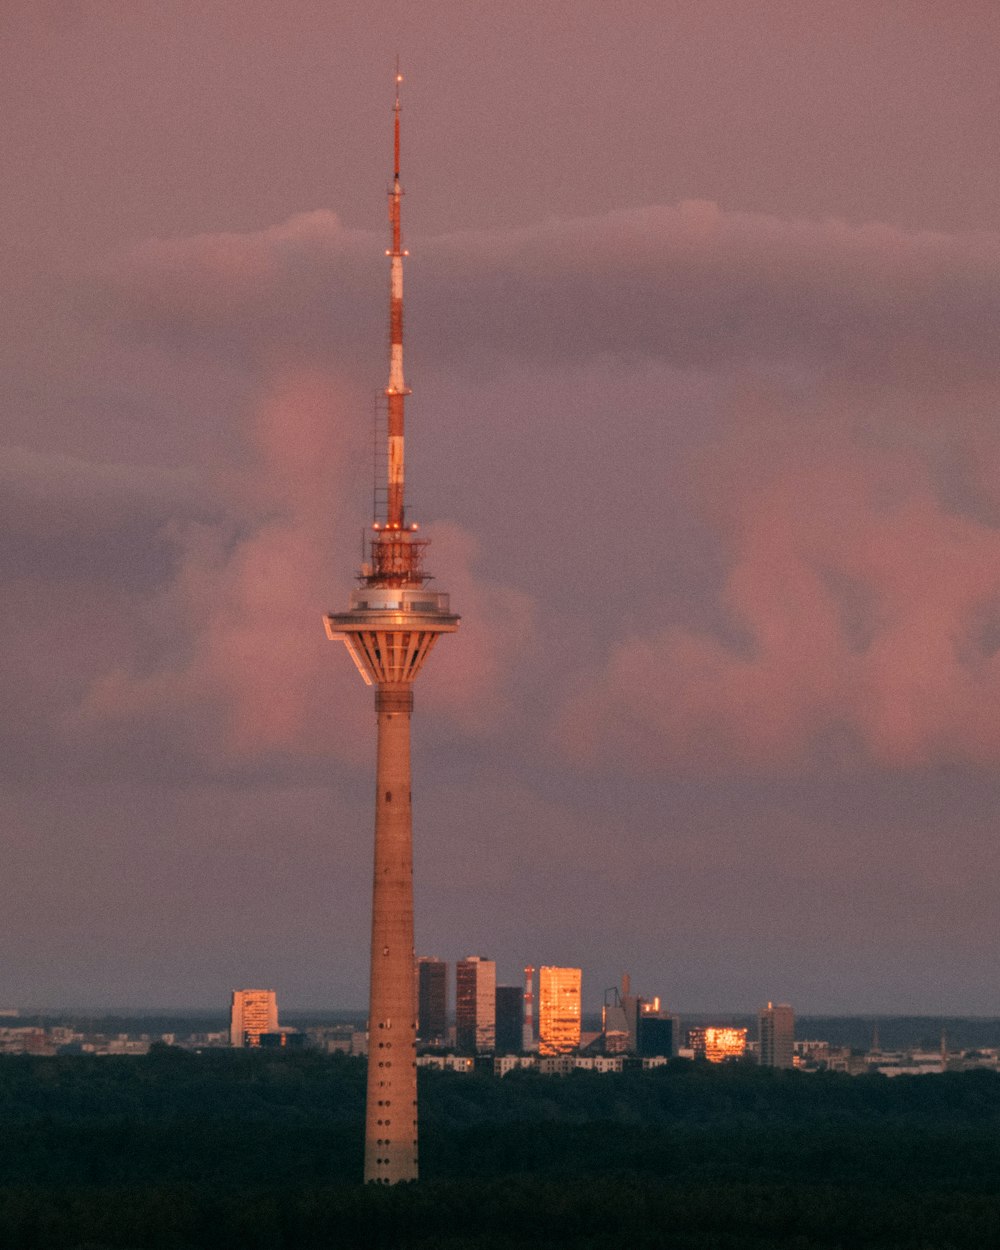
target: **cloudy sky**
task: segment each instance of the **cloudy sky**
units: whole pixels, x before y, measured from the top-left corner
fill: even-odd
[[[420,677],[414,730],[417,944],[422,954],[493,956],[506,983],[527,963],[582,964],[587,1007],[622,974],[678,1010],[754,1008],[770,997],[809,1011],[996,1013],[1000,771],[1000,11],[991,0],[620,0],[427,0],[419,5],[321,0],[9,0],[0,8],[2,532],[1,1006],[223,1006],[234,985],[274,985],[285,1007],[359,1007],[366,998],[374,749],[373,707],[343,648],[326,642],[320,616],[345,603],[371,507],[371,411],[386,376],[386,211],[393,56],[403,58],[410,510],[434,541],[427,562],[464,620]]]

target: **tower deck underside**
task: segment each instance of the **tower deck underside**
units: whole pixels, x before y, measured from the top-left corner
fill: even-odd
[[[408,683],[413,682],[440,634],[456,632],[459,618],[449,612],[448,595],[400,587],[366,587],[352,593],[350,611],[324,617],[327,633],[331,640],[343,640],[363,679],[369,685]]]

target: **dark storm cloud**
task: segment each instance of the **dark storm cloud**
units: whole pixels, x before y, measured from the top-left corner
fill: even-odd
[[[345,229],[333,213],[318,211],[296,216],[284,224],[254,234],[225,234],[149,242],[105,265],[83,289],[88,309],[114,323],[122,334],[139,340],[151,338],[188,355],[211,351],[257,368],[270,358],[283,361],[291,354],[328,361],[332,334],[347,357],[365,344],[366,323],[374,323],[382,307],[378,241],[371,235]]]
[[[420,357],[453,365],[487,359],[496,367],[535,360],[545,365],[593,359],[595,355],[655,357],[676,366],[711,370],[768,363],[866,376],[870,380],[976,380],[993,375],[1000,318],[1000,239],[985,232],[949,235],[830,221],[809,222],[724,211],[709,202],[688,202],[505,231],[467,232],[414,244],[412,308]],[[164,340],[260,357],[271,346],[320,354],[357,352],[363,321],[380,316],[372,236],[344,229],[332,214],[315,211],[268,231],[148,244],[118,265],[128,324]]]
[[[147,591],[169,577],[179,546],[169,524],[185,519],[209,520],[218,510],[194,471],[91,462],[8,447],[0,450],[0,527],[6,539],[0,548],[0,569],[7,580],[32,577],[43,582],[62,583],[67,589],[75,583],[113,582],[116,587]]]
[[[163,744],[153,726],[125,751],[110,751],[101,734],[81,733],[77,718],[92,683],[125,660],[144,667],[185,645],[149,607],[177,577],[182,565],[186,527],[229,525],[234,538],[239,530],[234,517],[224,519],[197,471],[98,462],[7,447],[0,454],[0,524],[4,533],[0,562],[5,587],[1,611],[5,641],[1,665],[7,713],[0,726],[3,747],[0,772],[8,783],[36,785],[52,775],[52,759],[59,759],[59,778],[94,779],[120,775],[126,755],[164,760]],[[144,771],[163,771],[159,762]]]
[[[997,346],[997,313],[1000,306],[1000,241],[993,235],[948,236],[832,221],[809,222],[724,211],[709,202],[687,202],[674,207],[658,207],[611,214],[601,218],[551,222],[502,238],[468,236],[435,243],[432,270],[453,278],[443,290],[433,289],[432,303],[457,314],[439,338],[463,352],[493,351],[520,359],[591,359],[595,353],[656,357],[677,366],[710,369],[768,363],[837,370],[879,378],[898,377],[922,361],[953,376],[991,374]]]

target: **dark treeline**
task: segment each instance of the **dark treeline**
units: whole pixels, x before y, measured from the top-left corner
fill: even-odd
[[[552,1078],[517,1072],[504,1079],[422,1071],[421,1183],[382,1191],[360,1186],[364,1061],[338,1056],[219,1051],[200,1055],[160,1047],[146,1057],[6,1057],[0,1060],[0,1246],[28,1250],[150,1250],[363,1247],[434,1250],[628,1246],[742,1250],[878,1247],[893,1250],[943,1250],[1000,1245],[1000,1077],[990,1072],[897,1078],[785,1073],[679,1062],[648,1072]]]

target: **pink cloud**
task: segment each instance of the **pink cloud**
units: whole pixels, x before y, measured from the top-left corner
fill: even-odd
[[[601,668],[581,678],[557,716],[556,739],[571,756],[641,770],[782,772],[803,767],[844,768],[867,760],[897,768],[951,761],[994,764],[1000,757],[1000,534],[995,527],[944,507],[923,457],[905,449],[860,444],[841,424],[809,429],[749,413],[748,428],[732,430],[728,443],[704,455],[702,496],[728,557],[717,605],[729,628],[721,631],[666,625],[619,638]]]
[[[355,450],[344,410],[343,386],[318,373],[293,373],[274,379],[259,401],[251,431],[250,461],[238,467],[222,463],[210,472],[224,512],[219,522],[176,521],[173,534],[180,553],[175,575],[142,605],[146,626],[160,645],[154,664],[125,663],[94,681],[84,708],[84,717],[123,722],[182,717],[201,725],[199,746],[212,758],[255,751],[301,751],[329,732],[336,717],[336,675],[323,690],[319,670],[334,668],[320,620],[328,596],[343,578],[334,535],[341,517],[344,478]]]
[[[367,758],[370,746],[371,697],[354,688],[358,679],[345,653],[325,638],[322,613],[346,604],[360,520],[345,501],[358,494],[346,484],[364,456],[356,396],[346,403],[342,385],[318,373],[292,372],[274,379],[258,403],[250,436],[251,456],[243,466],[218,465],[211,474],[226,510],[221,522],[175,522],[172,535],[180,551],[176,574],[139,609],[138,617],[161,648],[154,665],[142,664],[142,624],[133,643],[131,661],[113,666],[92,681],[79,718],[80,725],[173,724],[195,734],[196,748],[216,763],[271,752],[303,757]],[[464,623],[458,647],[443,647],[430,663],[445,676],[428,690],[427,706],[471,732],[487,732],[509,706],[500,692],[518,648],[531,638],[531,604],[525,594],[480,580],[474,572],[475,544],[458,526],[439,527],[434,552]]]
[[[718,539],[726,576],[714,597],[706,582],[644,591],[636,616],[624,630],[599,594],[573,624],[579,642],[544,671],[535,629],[561,629],[507,575],[488,582],[477,571],[476,541],[459,526],[440,526],[429,562],[464,619],[459,637],[438,648],[421,687],[421,700],[475,734],[522,715],[516,672],[574,686],[558,733],[569,750],[647,767],[776,767],[868,757],[894,764],[944,758],[992,758],[997,734],[976,690],[992,680],[993,565],[996,440],[984,418],[996,398],[994,308],[1000,301],[1000,244],[993,234],[948,235],[729,212],[704,201],[513,229],[449,235],[417,245],[420,343],[453,376],[502,358],[507,369],[565,369],[577,360],[622,365],[641,356],[743,387],[756,373],[786,379],[781,405],[745,392],[698,453],[700,504]],[[376,242],[318,211],[256,233],[150,242],[109,267],[93,289],[113,298],[118,324],[183,354],[215,353],[249,378],[247,449],[239,463],[214,462],[208,470],[225,503],[224,520],[174,527],[181,553],[176,576],[145,606],[153,633],[163,621],[177,624],[182,644],[163,643],[164,664],[127,661],[94,684],[89,705],[108,717],[179,707],[211,709],[212,740],[224,750],[311,753],[351,716],[358,700],[329,698],[331,654],[300,623],[345,599],[360,515],[346,502],[360,461],[350,450],[366,425],[355,385],[345,406],[329,380],[331,355],[342,378],[365,374],[384,315]],[[603,466],[582,456],[574,489],[583,497],[602,490]],[[590,632],[617,635],[603,668],[572,671],[595,646]],[[633,457],[639,494],[656,495],[656,465]],[[575,414],[555,407],[544,415],[555,447]],[[510,415],[524,446],[540,416],[530,409]]]

